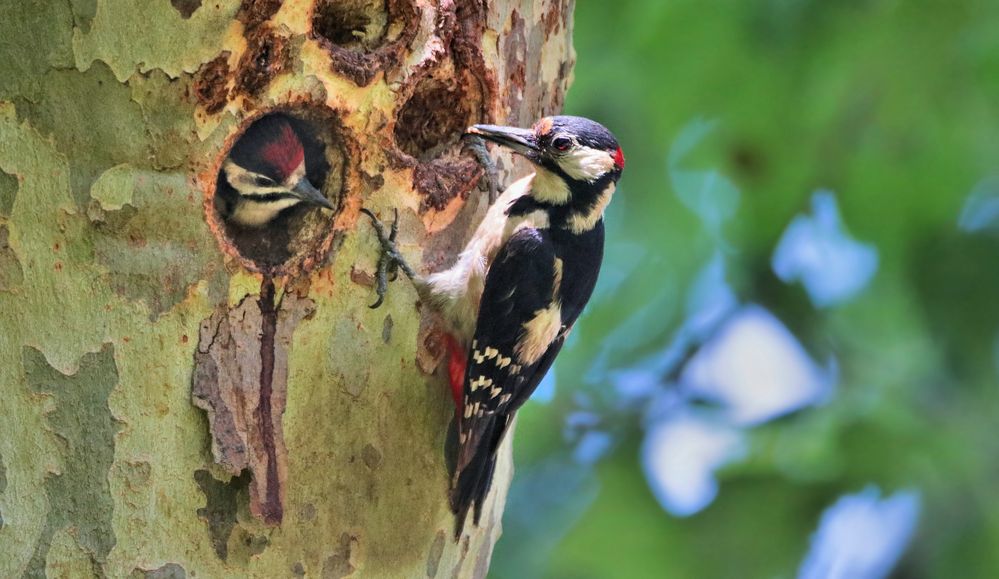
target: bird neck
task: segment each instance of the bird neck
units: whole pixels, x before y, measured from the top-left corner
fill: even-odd
[[[550,228],[567,230],[575,234],[581,234],[593,230],[602,219],[604,212],[612,198],[616,188],[616,181],[611,173],[592,182],[567,180],[541,168],[537,174],[528,193],[513,203],[508,211],[509,216],[523,216],[539,210],[545,211],[548,215]]]

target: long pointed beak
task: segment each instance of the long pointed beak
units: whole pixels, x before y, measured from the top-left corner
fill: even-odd
[[[307,203],[334,210],[335,208],[329,200],[316,188],[315,188],[306,177],[302,177],[291,190],[294,194]]]
[[[530,158],[536,156],[539,152],[535,135],[532,130],[514,127],[491,125],[474,125],[466,129],[466,135],[475,135],[509,148],[515,152]]]

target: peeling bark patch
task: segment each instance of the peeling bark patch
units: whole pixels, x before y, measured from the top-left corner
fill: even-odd
[[[260,535],[255,535],[247,533],[242,539],[243,546],[244,546],[248,555],[253,556],[262,554],[270,544],[269,540],[266,536]]]
[[[268,27],[259,27],[247,33],[247,41],[248,48],[239,61],[235,85],[235,90],[255,98],[274,77],[282,73],[290,65],[290,46],[287,38],[276,34]]]
[[[214,59],[202,65],[197,72],[193,90],[195,96],[207,113],[212,114],[217,113],[225,107],[230,93],[228,85],[230,72],[228,64],[230,53],[227,51],[222,53]]]
[[[252,29],[257,27],[272,18],[281,7],[282,0],[243,0],[237,13],[236,18],[243,23],[246,29]]]
[[[250,490],[250,511],[267,524],[279,524],[283,518],[284,484],[287,474],[287,459],[281,422],[285,407],[288,369],[287,358],[295,326],[315,311],[314,302],[287,293],[275,306],[273,283],[266,279],[259,298],[248,297],[233,310],[221,309],[202,322],[195,364],[192,391],[193,404],[207,411],[212,438],[212,450],[215,461],[233,476],[247,469],[252,475]]]
[[[74,23],[78,26],[83,33],[89,33],[93,19],[96,15],[97,9],[97,0],[71,0]]]
[[[382,459],[382,454],[376,447],[369,443],[364,446],[362,450],[362,458],[364,462],[370,469],[375,470],[381,465]]]
[[[9,174],[0,170],[0,217],[9,218],[12,210],[19,186],[19,181],[15,175]]]
[[[172,5],[180,14],[183,19],[189,19],[192,15],[202,4],[202,0],[170,0]]]
[[[324,562],[321,575],[322,579],[339,579],[351,575],[356,569],[351,560],[352,551],[358,542],[358,538],[348,533],[343,533],[340,538],[340,543],[333,553]]]
[[[431,579],[436,577],[446,541],[446,533],[441,529],[436,535],[433,543],[431,547],[427,563],[427,577]]]
[[[483,172],[482,168],[471,159],[459,158],[442,158],[418,165],[414,170],[413,177],[413,185],[423,195],[420,208],[421,212],[431,209],[442,210],[456,197],[466,198],[469,193],[476,185]]]
[[[118,82],[109,66],[100,60],[96,60],[85,73],[74,69],[52,69],[45,76],[45,96],[37,101],[29,101],[17,106],[17,115],[23,120],[28,120],[41,134],[52,138],[58,151],[66,156],[70,167],[70,183],[74,200],[80,208],[85,208],[89,202],[89,190],[96,177],[109,168],[126,162],[138,167],[148,167],[151,154],[145,120],[140,105],[132,99],[130,86]]]
[[[202,222],[190,219],[190,212],[195,209],[187,199],[195,191],[184,175],[177,173],[158,174],[128,165],[119,165],[104,172],[91,187],[91,219],[99,219],[93,225],[90,238],[94,260],[106,269],[106,282],[119,295],[127,299],[143,302],[148,309],[150,320],[154,320],[185,299],[191,286],[202,280],[207,281],[212,292],[220,292],[225,283],[223,267],[218,262],[210,233]],[[110,210],[105,211],[99,204],[105,204]]]
[[[250,482],[250,473],[244,473],[226,482],[215,480],[207,470],[196,470],[193,477],[206,497],[206,506],[197,510],[197,515],[207,523],[210,538],[214,550],[219,559],[225,561],[228,556],[228,541],[236,524],[239,495],[246,490]]]
[[[147,485],[151,477],[151,466],[149,462],[145,461],[127,461],[122,464],[121,470],[123,474],[124,481],[128,488],[135,491]]]
[[[44,576],[47,557],[55,532],[69,527],[80,548],[88,554],[96,569],[101,567],[116,542],[112,524],[114,505],[108,482],[109,472],[114,459],[115,439],[120,427],[108,408],[108,396],[118,383],[113,346],[106,344],[99,352],[82,356],[77,374],[67,376],[49,365],[41,352],[29,347],[23,348],[22,353],[26,381],[34,392],[54,398],[54,408],[46,417],[50,430],[63,446],[59,474],[48,475],[44,484],[49,507],[44,526],[26,571],[25,576]]]
[[[130,575],[129,579],[187,579],[186,571],[181,565],[174,563],[168,563],[158,568],[150,570],[135,568]]]
[[[383,322],[382,335],[383,342],[387,344],[390,342],[394,325],[393,319],[390,314],[385,317]]]
[[[10,291],[21,285],[23,278],[23,270],[14,250],[9,246],[9,232],[6,225],[0,225],[0,292]]]

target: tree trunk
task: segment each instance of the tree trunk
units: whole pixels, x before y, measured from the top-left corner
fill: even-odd
[[[0,9],[0,333],[0,577],[485,577],[512,472],[509,436],[481,525],[454,542],[444,445],[453,408],[446,386],[438,336],[407,281],[392,283],[384,306],[371,310],[378,248],[362,205],[388,219],[399,208],[401,249],[428,272],[452,261],[484,211],[487,197],[475,186],[482,171],[458,140],[463,128],[478,121],[525,125],[560,108],[573,60],[570,38],[573,0],[346,0],[178,0],[70,2],[2,0]],[[338,210],[312,211],[288,222],[279,252],[227,229],[216,210],[215,183],[221,162],[249,123],[275,112],[285,115],[308,135],[307,151],[321,166],[322,188]],[[527,170],[504,156],[502,182]]]

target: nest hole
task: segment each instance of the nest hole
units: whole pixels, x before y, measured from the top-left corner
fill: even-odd
[[[464,131],[468,126],[477,122],[481,97],[480,91],[470,90],[471,81],[463,75],[457,78],[440,75],[423,78],[416,86],[411,97],[405,102],[398,115],[394,131],[396,143],[403,152],[423,162],[436,158],[449,149],[457,146]]]
[[[320,0],[315,7],[312,22],[312,30],[315,35],[328,41],[334,45],[356,50],[371,51],[384,42],[388,33],[389,19],[387,0]]]
[[[218,171],[210,191],[209,219],[224,249],[242,260],[249,269],[274,274],[287,274],[303,271],[323,261],[333,245],[334,219],[342,208],[345,195],[345,173],[348,161],[345,139],[339,119],[330,110],[297,108],[269,112],[250,121],[228,143],[220,158]],[[322,207],[318,198],[309,199],[306,193],[291,190],[301,174],[303,164],[305,178],[333,208]],[[302,147],[300,151],[295,150],[295,139]]]

